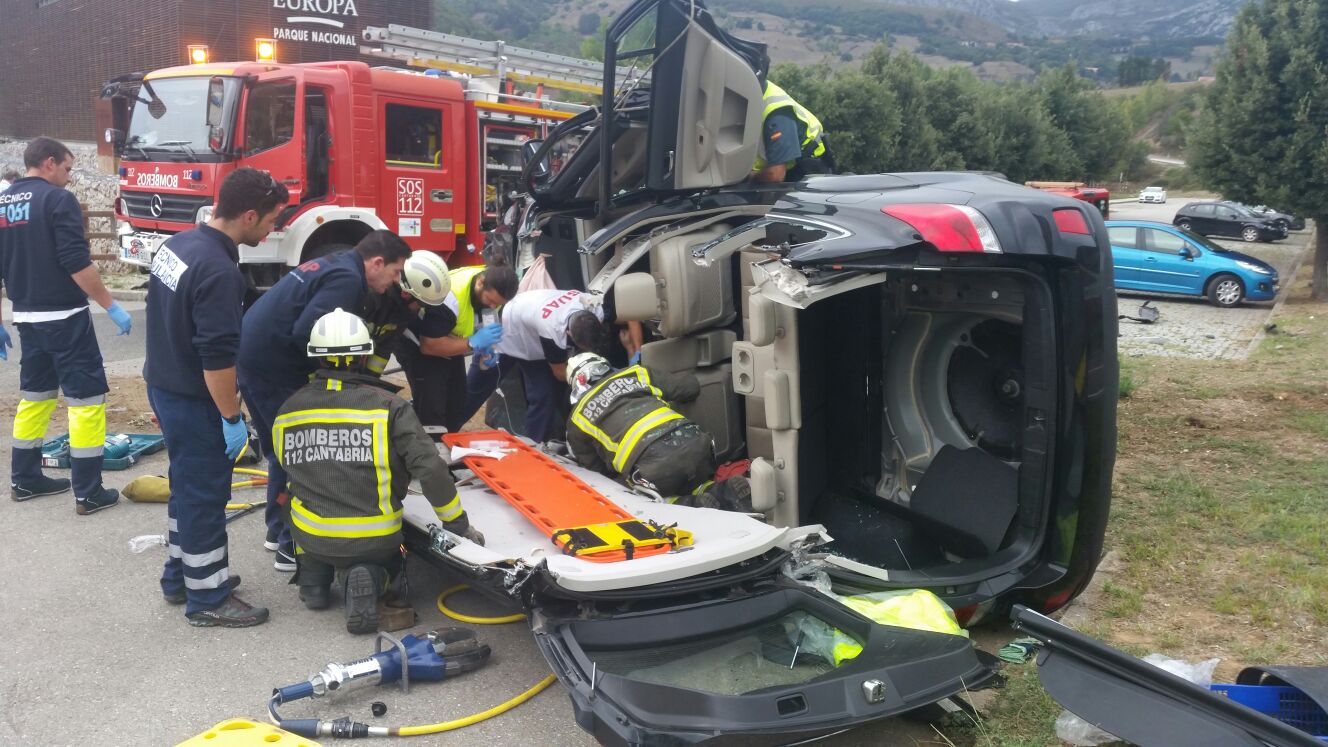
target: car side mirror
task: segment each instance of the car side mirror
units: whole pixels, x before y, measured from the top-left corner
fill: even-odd
[[[1189,247],[1185,247],[1178,250],[1178,255],[1186,259],[1192,259],[1194,256],[1193,252]]]
[[[541,158],[539,152],[545,141],[541,139],[530,139],[523,144],[520,151],[522,165],[531,185],[537,187],[542,186],[549,180],[551,169],[548,153],[544,153]]]

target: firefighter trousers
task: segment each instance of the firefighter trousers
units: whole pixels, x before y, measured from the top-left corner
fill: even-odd
[[[20,366],[20,402],[14,419],[11,483],[23,485],[41,477],[42,447],[52,415],[57,406],[57,390],[63,391],[68,409],[72,486],[76,499],[96,496],[102,489],[102,464],[106,430],[106,398],[108,386],[90,312],[85,309],[65,319],[31,323],[14,323],[19,335],[22,355]]]
[[[412,397],[412,405],[422,425],[446,427],[449,432],[457,432],[466,421],[458,418],[464,413],[467,395],[465,358],[461,356],[447,358],[422,354],[417,346],[407,341],[397,345],[395,354],[407,376]]]
[[[230,593],[225,506],[229,499],[233,463],[227,458],[219,411],[211,400],[176,394],[148,385],[149,401],[158,419],[168,450],[170,495],[168,506],[168,556],[160,581],[162,592],[169,595],[185,591],[187,598],[186,615],[220,606]]]
[[[698,487],[713,479],[715,466],[712,437],[695,424],[689,422],[670,431],[646,447],[636,461],[632,468],[632,478],[645,481],[654,486],[659,494],[667,498],[691,494]]]
[[[272,440],[272,428],[280,408],[303,384],[299,382],[287,383],[270,381],[241,369],[239,373],[239,389],[248,408],[252,423],[258,434],[268,465],[267,501],[265,511],[265,520],[268,538],[278,543],[280,548],[290,553],[293,545],[286,517],[287,508],[282,505],[286,499],[288,476],[277,459]]]

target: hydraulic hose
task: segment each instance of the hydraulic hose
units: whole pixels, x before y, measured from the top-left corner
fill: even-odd
[[[260,470],[252,468],[238,467],[234,467],[232,472],[241,474],[267,478],[268,474],[266,470]]]
[[[427,725],[398,727],[391,728],[390,733],[394,736],[414,736],[432,734],[458,729],[495,717],[516,707],[537,695],[556,681],[556,677],[552,673],[528,690],[497,706],[464,718]]]
[[[468,585],[460,584],[448,588],[442,591],[438,597],[436,603],[440,612],[453,619],[470,624],[503,624],[524,621],[527,617],[522,613],[496,617],[480,617],[462,614],[451,609],[444,604],[444,600],[453,594],[468,589]]]

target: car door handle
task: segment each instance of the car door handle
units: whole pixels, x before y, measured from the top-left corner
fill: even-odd
[[[1149,257],[1145,259],[1146,262],[1155,263],[1157,260],[1155,258]]]

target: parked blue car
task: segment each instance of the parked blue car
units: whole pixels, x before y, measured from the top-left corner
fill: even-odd
[[[1219,245],[1209,239],[1168,224],[1150,221],[1108,220],[1106,224],[1112,248],[1116,290],[1124,290],[1206,296],[1212,304],[1222,307],[1235,307],[1244,300],[1267,301],[1275,297],[1279,282],[1277,270],[1264,261]]]

